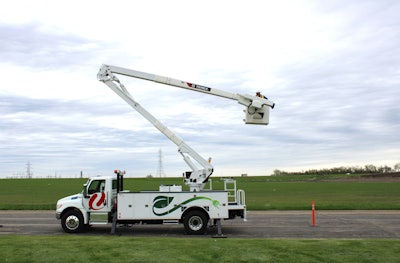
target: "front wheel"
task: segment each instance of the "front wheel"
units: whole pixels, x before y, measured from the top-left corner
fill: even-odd
[[[186,232],[191,235],[200,235],[204,234],[207,226],[208,220],[208,219],[207,215],[203,212],[198,210],[195,210],[190,212],[185,216],[183,221]]]
[[[61,221],[62,228],[63,228],[65,232],[70,233],[78,233],[83,231],[85,227],[82,214],[78,211],[74,210],[69,210],[71,211],[68,211],[62,216]]]

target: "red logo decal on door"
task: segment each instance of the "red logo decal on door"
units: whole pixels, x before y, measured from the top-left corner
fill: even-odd
[[[105,193],[103,192],[101,193],[97,193],[93,194],[89,201],[89,208],[93,210],[98,210],[104,207],[105,195]]]

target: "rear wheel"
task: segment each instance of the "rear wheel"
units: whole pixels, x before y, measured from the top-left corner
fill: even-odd
[[[70,211],[65,212],[61,219],[61,225],[65,232],[70,233],[77,233],[82,232],[85,228],[85,227],[82,214],[78,211],[74,210],[70,210]]]
[[[199,210],[195,210],[190,212],[185,216],[183,221],[186,232],[191,235],[200,235],[204,234],[207,227],[208,219],[207,215],[203,212]]]

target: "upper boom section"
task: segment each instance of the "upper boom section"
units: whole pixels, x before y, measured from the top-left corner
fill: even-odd
[[[212,89],[208,87],[188,82],[180,80],[148,73],[143,72],[109,65],[103,65],[100,71],[102,70],[127,76],[146,80],[177,87],[199,92],[201,92],[213,95],[227,98],[237,100],[236,95],[232,93],[223,91],[222,90]]]
[[[275,107],[275,103],[262,96],[254,96],[246,94],[240,94],[228,92],[221,90],[176,79],[138,71],[109,65],[103,65],[100,69],[98,76],[99,80],[109,76],[113,73],[146,80],[190,90],[235,100],[246,107],[245,111],[245,118],[244,120],[246,124],[260,124],[267,125],[269,122],[269,109]]]

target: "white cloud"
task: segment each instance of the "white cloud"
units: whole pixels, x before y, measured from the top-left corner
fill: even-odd
[[[400,125],[399,90],[399,40],[398,16],[400,5],[392,1],[344,1],[324,2],[306,0],[302,1],[204,1],[196,3],[184,1],[70,1],[64,4],[52,1],[9,1],[0,11],[1,78],[0,83],[0,155],[0,177],[23,172],[27,161],[32,163],[35,174],[45,176],[49,174],[73,175],[82,170],[88,174],[106,173],[116,168],[127,169],[132,176],[156,174],[158,149],[164,150],[164,168],[169,175],[179,175],[186,167],[174,145],[96,78],[97,70],[105,63],[172,77],[232,92],[252,94],[259,90],[276,102],[276,108],[271,111],[270,125],[266,127],[243,125],[242,107],[234,102],[144,81],[121,77],[125,85],[140,103],[205,157],[213,157],[216,175],[269,174],[274,169],[291,170],[371,163],[394,165],[400,153],[398,130]]]

